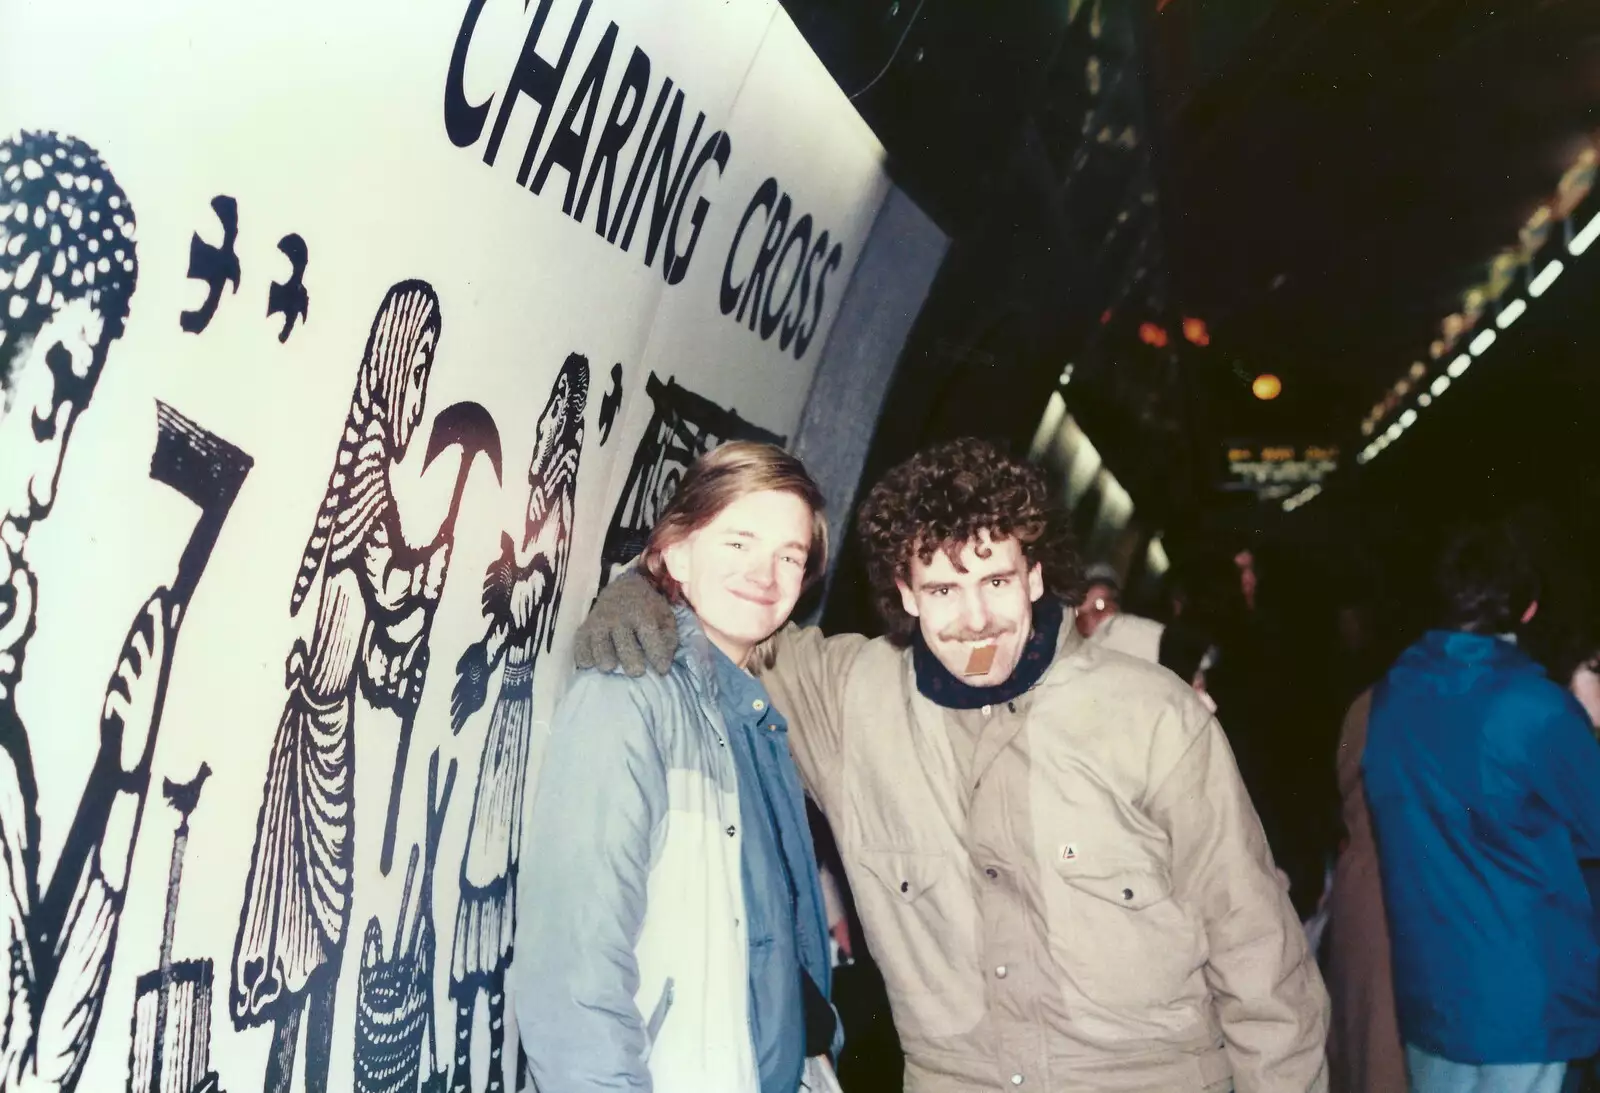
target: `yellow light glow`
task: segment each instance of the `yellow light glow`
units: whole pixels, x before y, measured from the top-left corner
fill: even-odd
[[[1250,388],[1257,399],[1269,401],[1278,397],[1282,389],[1282,383],[1278,377],[1269,373],[1257,375]]]

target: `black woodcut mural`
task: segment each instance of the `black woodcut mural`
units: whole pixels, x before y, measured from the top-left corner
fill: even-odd
[[[143,814],[172,658],[186,609],[252,461],[249,456],[165,405],[157,404],[150,477],[192,501],[199,514],[170,586],[154,590],[132,623],[105,694],[96,755],[52,876],[40,876],[38,791],[29,738],[16,701],[29,642],[35,633],[41,590],[25,555],[29,534],[50,515],[72,427],[91,399],[113,343],[123,331],[137,277],[134,216],[126,197],[95,150],[80,140],[51,133],[29,132],[0,143],[0,381],[4,396],[0,416],[0,484],[6,503],[0,541],[5,581],[0,593],[0,741],[6,756],[0,776],[0,922],[8,967],[4,1020],[0,1024],[0,1089],[75,1089],[102,1012],[134,848]]]
[[[128,1074],[128,1093],[218,1093],[218,1075],[210,1068],[210,1040],[214,971],[214,962],[208,958],[173,961],[175,926],[191,817],[198,806],[201,790],[212,772],[203,761],[192,779],[182,784],[164,779],[163,796],[179,816],[172,847],[158,967],[138,977]]]
[[[0,973],[0,1093],[503,1093],[535,1086],[516,1022],[518,990],[563,990],[519,982],[515,931],[548,890],[519,870],[547,724],[569,679],[567,592],[585,603],[635,554],[694,458],[730,438],[779,442],[801,407],[856,254],[886,191],[882,150],[775,0],[681,0],[667,24],[648,0],[515,4],[484,19],[484,0],[404,8],[362,0],[328,26],[298,26],[309,11],[217,14],[200,0],[176,0],[162,20],[123,20],[105,0],[0,6]],[[384,80],[397,56],[436,82],[400,96]],[[526,484],[503,482],[504,460],[527,466]]]
[[[659,513],[673,496],[686,469],[699,455],[727,440],[748,439],[783,445],[786,439],[757,426],[699,394],[682,387],[671,377],[663,384],[653,372],[646,379],[646,391],[653,404],[652,417],[636,449],[626,482],[604,539],[600,584],[603,588],[618,571],[640,553]]]
[[[425,863],[419,888],[415,887],[419,850],[414,844],[410,851],[403,893],[389,951],[385,952],[383,926],[376,916],[369,920],[363,942],[355,1032],[355,1093],[443,1093],[449,1072],[441,1060],[441,1044],[433,988],[437,939],[432,904],[433,884],[443,826],[457,775],[457,760],[450,760],[442,792],[438,785],[439,752],[436,748],[429,759]],[[413,898],[418,902],[414,918],[409,916]]]
[[[394,711],[402,722],[384,846],[388,857],[411,730],[426,675],[430,624],[444,587],[461,498],[477,454],[487,455],[498,480],[501,462],[498,432],[487,412],[474,403],[459,403],[438,414],[428,443],[428,463],[450,445],[462,448],[449,512],[430,543],[417,547],[406,542],[389,480],[420,422],[441,328],[438,298],[429,284],[407,280],[390,288],[373,321],[336,458],[290,599],[291,615],[314,598],[317,612],[309,641],[296,639],[285,668],[288,695],[273,743],[231,974],[230,1007],[238,1027],[271,1022],[275,1031],[265,1088],[276,1093],[289,1089],[303,1018],[306,1025],[305,1088],[316,1093],[326,1090],[336,991],[351,899],[355,814],[352,737],[358,692],[373,706]]]
[[[0,595],[0,738],[7,764],[0,776],[0,911],[10,975],[0,1039],[0,1089],[75,1089],[103,1007],[129,870],[149,791],[155,745],[178,628],[253,459],[169,405],[155,402],[150,477],[191,501],[198,515],[169,587],[156,589],[134,621],[104,697],[97,753],[53,872],[40,875],[37,777],[16,697],[41,592],[25,553],[29,532],[50,515],[68,440],[129,314],[137,272],[132,207],[92,148],[71,138],[29,132],[0,145],[0,379],[5,383],[3,583]],[[459,401],[431,419],[422,470],[457,448],[448,512],[425,543],[408,541],[390,479],[424,420],[427,391],[443,325],[433,286],[415,279],[392,285],[373,317],[329,479],[290,592],[290,616],[307,622],[284,663],[286,695],[271,746],[228,976],[228,1013],[234,1028],[271,1027],[263,1090],[327,1090],[355,876],[355,722],[397,726],[388,800],[362,802],[363,823],[383,823],[378,869],[391,872],[402,792],[463,497],[480,454],[500,481],[500,430],[482,404]],[[441,788],[437,747],[429,755],[426,841],[410,847],[398,911],[369,918],[355,965],[354,1086],[358,1093],[465,1093],[473,1089],[475,1019],[487,1019],[487,1093],[527,1087],[527,1060],[507,1014],[507,975],[513,955],[522,828],[534,744],[537,664],[552,648],[573,550],[590,375],[588,358],[572,352],[558,371],[536,423],[524,517],[487,568],[480,599],[486,630],[457,657],[448,718],[455,735],[489,705],[464,846],[448,867],[459,876],[449,954],[449,1004],[435,998],[434,882],[459,760],[450,758]],[[213,768],[201,761],[186,780],[163,779],[163,797],[175,817],[156,965],[134,978],[126,1079],[128,1093],[221,1093],[213,1052],[215,959],[181,956],[176,924],[192,821]],[[725,438],[780,439],[703,396],[650,374],[645,385],[654,409],[605,540],[602,576],[631,557],[691,460]],[[208,285],[204,303],[180,316],[183,332],[204,335],[227,286],[240,287],[238,202],[225,194],[212,200],[221,243],[193,235],[187,275]],[[291,232],[277,241],[290,270],[267,287],[270,335],[283,344],[308,316],[307,241]],[[598,414],[603,445],[623,404],[623,364],[613,364]]]
[[[486,997],[490,1031],[488,1092],[504,1090],[505,975],[512,955],[524,799],[534,727],[534,677],[541,652],[551,650],[572,550],[579,465],[585,433],[584,415],[589,385],[588,359],[575,353],[567,357],[538,420],[525,523],[515,534],[502,532],[500,556],[490,565],[483,585],[483,613],[490,623],[484,637],[470,646],[459,660],[452,702],[452,726],[457,732],[486,701],[490,673],[500,665],[501,683],[484,740],[465,853],[461,862],[459,900],[452,948],[450,988],[457,1005],[452,1093],[470,1090],[474,1007],[480,994]]]

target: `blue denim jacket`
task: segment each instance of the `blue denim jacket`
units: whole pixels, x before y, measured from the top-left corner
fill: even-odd
[[[805,1016],[800,984],[802,950],[826,953],[826,941],[816,930],[823,910],[811,902],[819,897],[814,852],[805,813],[803,793],[789,748],[786,719],[773,708],[763,685],[713,648],[723,713],[737,770],[744,837],[741,856],[750,952],[751,1025],[763,1093],[795,1093],[804,1064]]]

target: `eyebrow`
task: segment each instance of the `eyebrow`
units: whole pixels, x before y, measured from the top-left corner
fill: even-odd
[[[809,554],[810,546],[797,540],[792,540],[780,545],[779,549],[789,550],[790,549]],[[725,533],[737,538],[754,541],[759,537],[753,532],[740,529],[732,529]]]
[[[1011,578],[1016,575],[1014,570],[1010,568],[1004,568],[977,575],[974,579],[976,583],[980,583],[999,578]],[[923,591],[957,588],[958,582],[951,581],[924,581],[920,587]]]

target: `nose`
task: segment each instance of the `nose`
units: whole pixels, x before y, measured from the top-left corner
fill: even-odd
[[[48,438],[38,442],[34,452],[30,489],[31,498],[36,511],[42,512],[47,511],[53,506],[67,432],[70,427],[69,411],[64,406],[58,414],[54,430]]]
[[[752,552],[752,556],[746,567],[745,578],[751,585],[763,591],[769,590],[776,585],[776,573],[777,559],[773,556],[763,556],[757,552]]]
[[[963,595],[961,609],[961,621],[964,628],[973,633],[981,632],[987,627],[988,615],[986,605],[981,594],[974,590],[969,590]]]

